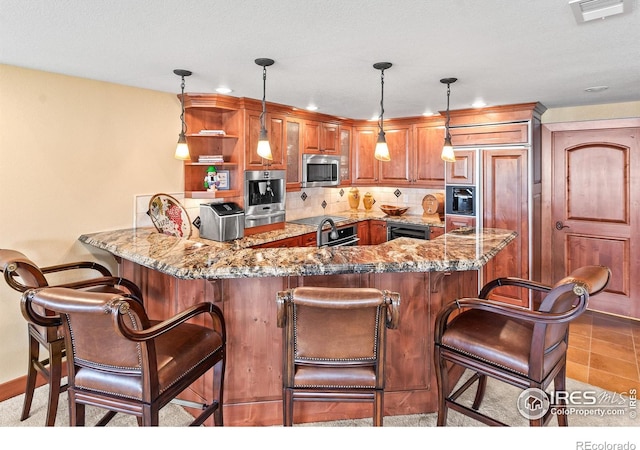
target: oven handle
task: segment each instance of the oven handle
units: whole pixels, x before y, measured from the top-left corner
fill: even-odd
[[[356,243],[360,240],[359,238],[355,238],[350,240],[349,241],[336,243],[328,243],[323,245],[323,247],[329,246],[330,247],[348,246]]]

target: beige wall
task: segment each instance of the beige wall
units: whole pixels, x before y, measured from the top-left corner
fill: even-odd
[[[541,119],[543,123],[572,122],[576,121],[597,120],[640,117],[640,101],[623,103],[595,105],[586,106],[549,109],[543,114]]]
[[[96,231],[132,227],[135,219],[135,197],[143,194],[182,192],[182,162],[172,158],[179,129],[179,102],[174,94],[133,88],[8,66],[0,65],[0,206],[2,213],[0,224],[0,248],[18,249],[42,266],[82,259],[95,259],[115,269],[114,260],[104,252],[94,250],[76,241],[79,235]],[[26,326],[19,309],[19,295],[0,282],[0,340],[3,344],[0,350],[0,384],[26,374],[27,358],[27,339]],[[587,120],[640,116],[640,102],[549,110],[543,116],[543,122]],[[384,192],[376,192],[378,199],[384,201]],[[425,192],[418,192],[416,199],[421,199]]]
[[[91,254],[92,249],[76,241],[80,234],[96,231],[132,227],[135,194],[182,191],[182,163],[172,157],[180,127],[180,105],[176,95],[1,65],[0,66],[0,247],[20,250],[40,265],[48,265],[82,259],[98,259],[115,269],[113,258],[102,252]],[[0,285],[0,353],[0,383],[25,375],[27,364],[27,339],[26,326],[19,309],[19,296],[2,281]]]

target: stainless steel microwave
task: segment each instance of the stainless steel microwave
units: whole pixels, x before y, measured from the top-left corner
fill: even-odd
[[[303,167],[302,176],[302,187],[314,187],[335,186],[339,185],[340,180],[339,176],[340,170],[340,157],[327,155],[313,154],[303,154],[302,163]]]

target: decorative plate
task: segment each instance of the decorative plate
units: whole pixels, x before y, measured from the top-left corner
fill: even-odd
[[[148,212],[153,224],[158,231],[164,234],[182,238],[189,238],[192,232],[190,219],[186,211],[177,199],[169,195],[160,193],[155,195],[150,199]]]

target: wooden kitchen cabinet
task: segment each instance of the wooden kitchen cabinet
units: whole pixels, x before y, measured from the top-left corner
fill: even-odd
[[[355,127],[354,132],[352,151],[352,183],[358,185],[381,184],[385,185],[436,188],[440,189],[444,188],[444,163],[440,157],[441,150],[444,137],[444,130],[439,122],[417,123],[411,120],[385,123],[385,136],[389,149],[391,160],[384,162],[375,160],[374,154],[378,133],[378,127],[365,126]]]
[[[300,120],[289,118],[286,119],[286,188],[287,192],[298,191],[301,189],[302,177],[302,159],[301,154],[302,124]]]
[[[444,227],[434,226],[430,226],[429,229],[429,238],[432,239],[436,238],[444,234],[445,233],[445,229]]]
[[[323,122],[319,121],[305,120],[303,130],[304,153],[327,153],[334,154],[338,153],[339,137],[339,125],[335,123]]]
[[[528,196],[527,149],[486,149],[482,151],[483,169],[483,185],[482,196],[483,226],[487,228],[495,228],[512,230],[517,232],[517,238],[483,267],[483,279],[487,281],[503,276],[515,276],[526,279],[530,279],[529,262],[529,220],[528,215],[529,207],[527,201]],[[493,299],[521,306],[528,306],[528,292],[522,289],[512,287],[499,289],[493,295]]]
[[[288,238],[281,239],[250,247],[253,248],[279,248],[298,247],[302,246],[301,244],[302,240],[302,236],[296,236]]]
[[[476,160],[477,150],[455,150],[456,161],[451,163],[446,163],[446,183],[453,185],[474,185],[476,181],[475,179],[476,167]]]
[[[444,188],[445,182],[444,176],[445,170],[445,164],[441,157],[441,152],[444,140],[445,131],[443,125],[437,122],[425,124],[417,124],[413,127],[415,151],[412,166],[413,170],[412,181],[415,186],[442,189]]]
[[[357,231],[359,242],[358,240],[358,245],[370,245],[370,225],[368,220],[357,223]]]
[[[383,220],[370,220],[369,225],[369,230],[370,236],[369,245],[376,245],[382,243],[387,242],[387,222]]]
[[[451,111],[451,133],[456,155],[456,163],[446,163],[446,183],[453,185],[476,185],[476,210],[482,215],[474,219],[478,227],[514,230],[518,235],[502,252],[484,266],[480,273],[482,284],[500,277],[517,277],[541,282],[541,212],[542,208],[541,191],[541,116],[545,109],[539,102],[471,110]],[[514,287],[503,287],[492,292],[491,299],[522,307],[529,307],[532,299],[526,290]],[[465,226],[463,216],[446,215],[447,231],[459,226]]]
[[[302,235],[300,241],[300,246],[307,247],[313,247],[317,246],[317,233],[309,233]]]
[[[352,156],[352,183],[358,185],[384,184],[397,185],[407,185],[411,183],[410,169],[412,160],[411,156],[412,140],[411,126],[385,126],[385,136],[391,157],[391,161],[379,161],[375,159],[374,154],[379,131],[377,127],[355,127]]]
[[[378,131],[377,127],[355,127],[353,131],[353,144],[351,157],[352,161],[351,165],[352,179],[352,184],[357,185],[369,185],[377,183],[377,179],[378,175],[377,166],[378,161],[374,159],[374,152],[377,139]]]
[[[525,123],[509,123],[505,124],[484,125],[474,126],[467,126],[463,128],[452,128],[450,131],[453,146],[486,145],[498,145],[521,144],[528,142],[528,132],[529,126]]]
[[[389,124],[389,126],[385,125],[385,138],[389,149],[390,157],[390,161],[377,161],[378,177],[379,181],[384,184],[390,184],[393,186],[411,184],[413,179],[412,175],[414,168],[412,163],[413,155],[413,138],[411,125],[397,125]]]
[[[205,199],[216,198],[230,198],[242,195],[242,151],[243,119],[242,112],[233,98],[225,97],[220,98],[199,94],[185,94],[184,98],[185,110],[185,121],[187,128],[186,137],[191,159],[183,163],[184,175],[184,187],[185,197]],[[214,166],[219,170],[230,170],[230,190],[207,191],[204,185],[204,180],[209,166]],[[206,155],[223,155],[224,163],[209,163],[199,162],[199,157]],[[223,134],[212,134],[210,130],[220,130]]]
[[[340,161],[340,186],[351,185],[351,145],[352,129],[350,126],[342,125],[340,126],[339,137]]]
[[[476,216],[452,215],[446,215],[445,224],[446,232],[459,228],[475,227],[476,223]]]
[[[282,115],[270,113],[266,114],[265,122],[273,157],[272,161],[261,158],[257,153],[257,149],[259,134],[261,126],[260,119],[261,111],[256,111],[246,110],[245,151],[245,170],[286,170],[286,138],[287,134],[286,129],[286,118]]]

